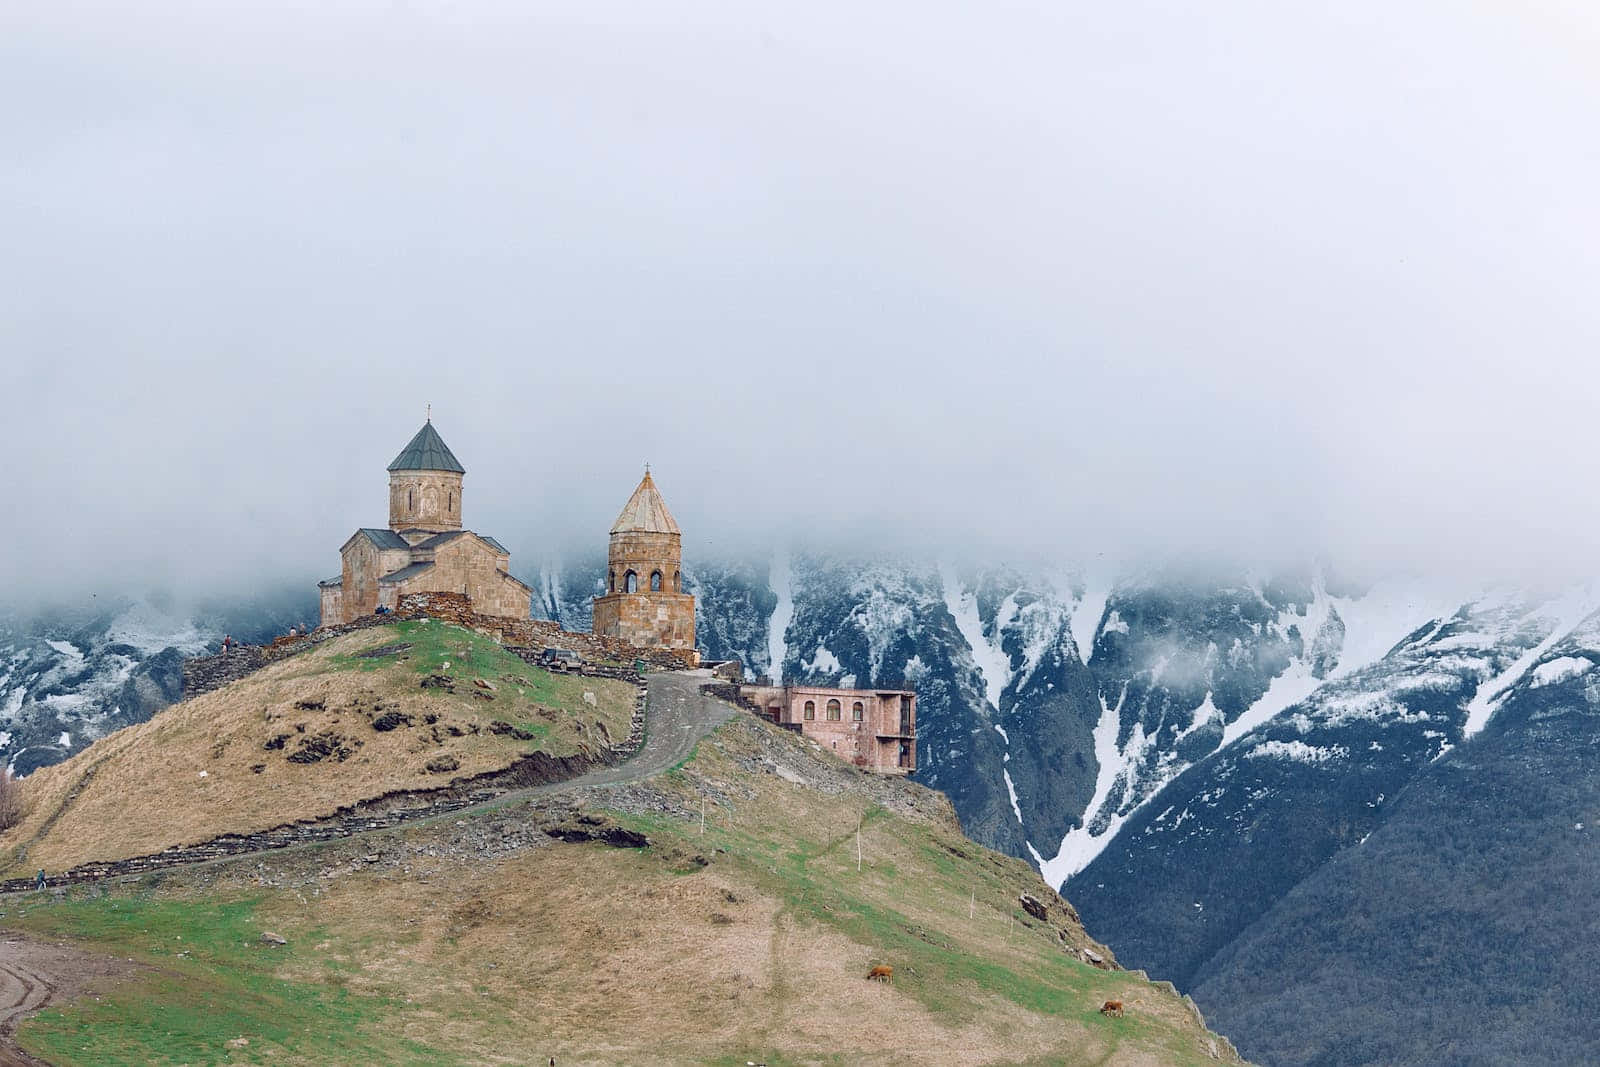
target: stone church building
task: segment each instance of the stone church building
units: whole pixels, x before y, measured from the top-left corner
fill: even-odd
[[[695,597],[682,592],[682,533],[656,486],[647,467],[643,478],[619,515],[610,532],[606,593],[593,599],[593,632],[641,648],[666,648],[693,652],[695,645]]]
[[[465,593],[477,614],[529,618],[532,590],[509,574],[509,551],[492,537],[462,529],[462,484],[465,470],[428,420],[389,466],[389,522],[387,528],[360,528],[341,546],[342,574],[319,583],[322,626],[338,625],[375,612],[380,607],[395,609],[402,594],[426,592]]]

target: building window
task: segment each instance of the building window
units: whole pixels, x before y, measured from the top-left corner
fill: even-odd
[[[454,508],[453,491],[447,495],[447,511],[453,514]]]
[[[836,699],[830,699],[827,703],[827,719],[830,721],[839,721],[841,717],[841,703]]]
[[[633,593],[637,592],[637,574],[630,570],[625,573],[624,580],[624,592],[629,593]]]
[[[661,591],[662,587],[662,575],[660,571],[655,571],[651,573],[650,584],[651,591]]]
[[[860,701],[853,702],[852,713],[853,720],[859,722],[864,720],[864,704]]]
[[[409,512],[415,509],[414,490],[408,489],[407,500],[407,506]]]
[[[677,592],[681,592],[681,576],[680,572],[675,570],[673,573],[672,582],[672,591]]]
[[[806,701],[804,705],[804,720],[815,720],[815,705],[814,701]]]

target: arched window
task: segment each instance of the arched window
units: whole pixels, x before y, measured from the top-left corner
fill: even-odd
[[[804,720],[815,720],[815,701],[806,701],[804,705]]]
[[[415,507],[414,494],[414,490],[408,488],[408,494],[407,505],[408,511],[414,511]]]
[[[677,592],[681,592],[681,576],[680,572],[675,570],[672,577],[672,591]]]
[[[613,570],[608,570],[607,593],[616,593],[616,572]]]
[[[864,704],[860,701],[853,702],[852,717],[854,721],[863,721],[864,717]]]
[[[841,705],[839,700],[835,699],[830,699],[827,703],[826,709],[827,713],[827,719],[830,721],[839,721],[841,718]]]
[[[659,570],[652,572],[650,579],[650,587],[651,591],[661,591],[662,587],[662,575]]]
[[[454,509],[453,491],[447,495],[447,513],[453,513]]]
[[[629,570],[625,573],[624,580],[624,591],[627,593],[633,593],[637,592],[638,582],[636,572]]]

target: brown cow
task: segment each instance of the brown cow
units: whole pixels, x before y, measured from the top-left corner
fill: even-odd
[[[882,980],[892,984],[893,980],[893,967],[888,965],[878,965],[871,968],[867,977],[868,980]]]
[[[1122,1017],[1124,1014],[1124,1006],[1122,1001],[1118,1000],[1107,1000],[1102,1006],[1100,1013],[1109,1017]]]

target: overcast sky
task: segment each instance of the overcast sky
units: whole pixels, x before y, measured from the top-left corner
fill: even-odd
[[[599,542],[648,460],[697,552],[768,543],[779,537],[991,553],[1058,550],[1067,558],[1213,553],[1249,560],[1303,553],[1468,571],[1542,563],[1592,574],[1600,538],[1596,413],[1600,371],[1600,18],[1592,2],[865,4],[344,2],[185,5],[14,0],[0,6],[0,364],[11,486],[0,561],[0,600],[24,595],[43,579],[125,590],[140,576],[228,584],[262,575],[309,582],[337,571],[337,547],[355,527],[385,522],[385,467],[433,408],[436,426],[467,467],[466,523],[506,540],[517,567],[578,537]]]

